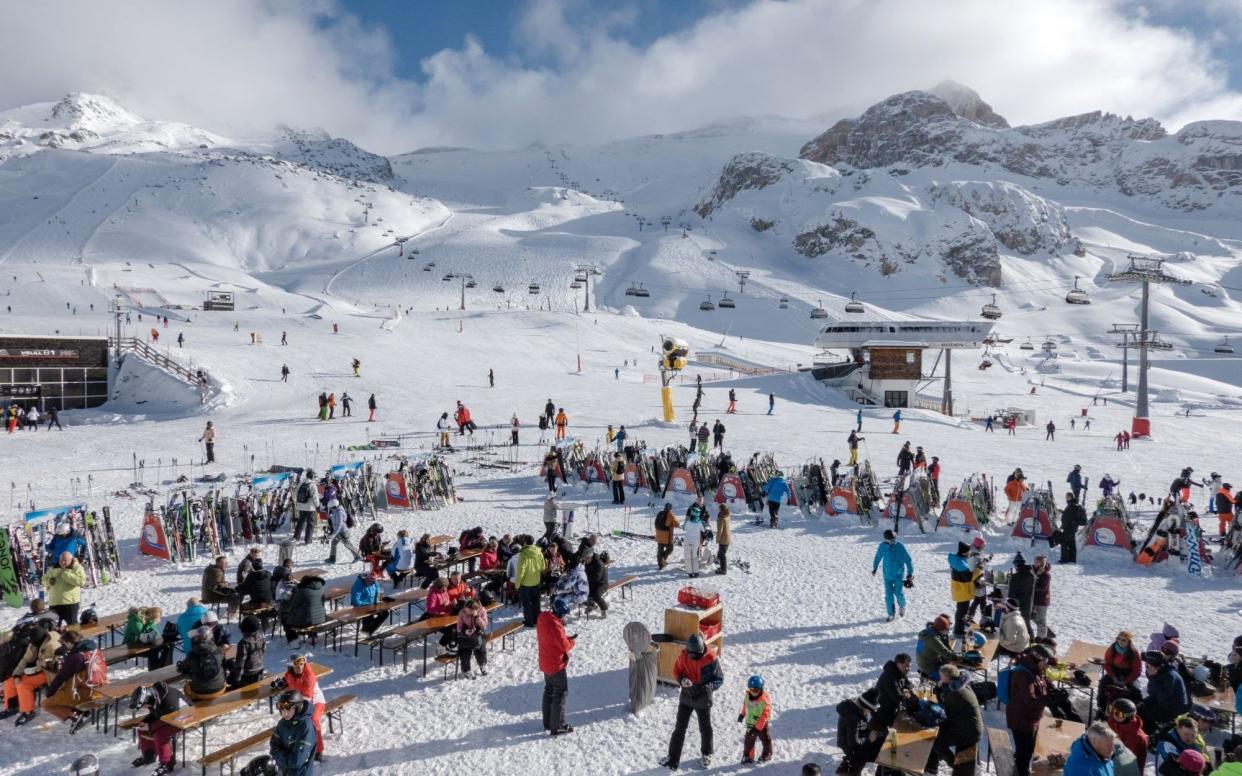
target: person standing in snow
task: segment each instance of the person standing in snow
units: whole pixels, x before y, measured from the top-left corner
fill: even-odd
[[[287,346],[287,332],[282,330],[280,345]]]
[[[549,421],[546,415],[541,414],[538,419],[538,426],[540,434],[537,443],[539,445],[546,444],[546,433],[549,427]]]
[[[1061,534],[1060,545],[1061,550],[1059,564],[1076,563],[1077,547],[1077,536],[1079,528],[1086,526],[1088,522],[1085,510],[1079,502],[1077,494],[1073,492],[1066,494],[1066,505],[1061,514],[1060,530]]]
[[[53,405],[48,407],[47,412],[47,430],[50,431],[54,423],[56,428],[63,431],[63,427],[60,425],[57,408]]]
[[[214,448],[216,437],[216,432],[211,421],[207,421],[205,429],[198,441],[205,444],[206,456],[206,463],[215,463]]]
[[[519,434],[520,422],[515,412],[511,418],[510,424],[511,428],[511,445],[515,447],[519,445]]]
[[[850,455],[848,465],[857,467],[858,463],[858,443],[865,438],[858,436],[857,431],[851,431],[847,440]]]
[[[628,437],[628,434],[624,425],[621,425],[615,436],[614,441],[618,452],[624,452],[625,442]]]
[[[769,406],[768,410],[767,415],[772,415],[774,410],[775,402],[774,394],[770,392],[769,397]]]
[[[861,432],[862,423],[863,419],[863,413],[860,407],[856,412],[856,427],[855,432]]]
[[[776,529],[779,525],[779,511],[782,500],[787,500],[791,493],[789,486],[784,478],[783,473],[778,471],[765,485],[765,494],[769,515],[769,527]],[[761,513],[756,523],[761,524],[762,520]]]
[[[691,578],[698,578],[701,568],[701,551],[704,525],[709,516],[703,502],[703,498],[700,494],[695,501],[687,510],[683,533],[684,562],[687,575]]]
[[[757,741],[763,745],[757,762],[764,763],[772,759],[772,745],[770,733],[771,700],[764,690],[764,681],[760,675],[752,675],[747,682],[747,690],[738,720],[745,724],[743,763],[747,764],[756,762],[754,750]]]
[[[873,561],[872,577],[882,566],[883,572],[884,594],[888,623],[893,620],[895,614],[904,618],[906,603],[903,588],[906,584],[912,584],[913,570],[912,560],[905,545],[897,540],[893,531],[886,529],[883,534],[883,542],[877,547]]]
[[[568,636],[565,631],[563,621],[570,611],[569,604],[563,599],[553,599],[550,611],[544,611],[539,614],[536,626],[539,666],[545,680],[542,705],[543,727],[551,736],[558,736],[574,732],[573,728],[565,722],[565,703],[568,692],[567,669],[570,653],[574,647],[576,636]]]
[[[184,338],[183,333],[179,333],[177,339],[177,343],[179,348],[183,348]]]
[[[358,358],[354,358],[351,363],[353,373],[356,378],[360,376],[360,367],[361,363]]]
[[[612,504],[625,504],[625,494],[624,481],[625,477],[626,463],[622,454],[619,450],[614,453],[609,472],[612,488]]]
[[[327,398],[328,420],[334,419],[335,415],[335,411],[337,404],[337,400],[334,392],[328,394]]]
[[[438,446],[443,449],[450,447],[450,430],[451,426],[448,419],[448,413],[444,411],[437,421],[436,427],[438,434]]]
[[[358,562],[363,558],[354,545],[348,533],[348,526],[349,518],[346,511],[337,500],[334,499],[327,504],[330,535],[330,549],[326,564],[336,564],[336,549],[338,544],[343,545],[353,556],[354,562]]]
[[[728,393],[728,397],[729,403],[726,412],[728,414],[736,414],[736,390],[731,388]]]
[[[375,419],[375,413],[377,409],[377,403],[375,394],[371,393],[367,402],[369,414],[368,418],[368,422],[373,422]]]
[[[318,495],[314,480],[314,472],[309,469],[304,473],[305,479],[297,487],[295,495],[295,517],[292,538],[295,542],[301,535],[304,545],[310,544],[313,532],[318,522],[318,514],[317,505]]]
[[[911,444],[908,440],[903,445],[898,454],[896,462],[898,469],[898,477],[904,476],[911,471],[914,459],[914,455],[911,449]]]
[[[892,417],[894,424],[891,434],[898,434],[900,431],[900,426],[902,418],[902,414],[900,409],[897,409],[894,413]]]
[[[698,428],[697,433],[698,452],[701,457],[706,457],[708,450],[708,445],[711,435],[711,430],[705,420]]]
[[[1072,470],[1067,477],[1066,482],[1070,485],[1072,493],[1076,501],[1079,500],[1084,489],[1084,477],[1082,473],[1082,466],[1079,464],[1075,464]]]
[[[985,420],[985,432],[994,432],[994,417],[990,414]]]
[[[553,425],[556,413],[556,408],[551,399],[549,398],[546,403],[544,409],[544,416],[546,419],[549,426]]]
[[[352,397],[349,397],[348,392],[343,392],[341,399],[342,411],[342,417],[352,417]]]
[[[566,438],[567,428],[569,422],[568,417],[563,408],[560,408],[555,417],[555,440],[562,440]]]
[[[725,427],[719,419],[717,419],[712,427],[713,441],[713,446],[714,448],[723,450],[723,442],[725,431],[726,431]]]
[[[709,768],[714,749],[711,710],[714,692],[721,687],[724,677],[717,658],[708,648],[702,634],[694,633],[687,640],[686,645],[676,659],[673,673],[681,688],[674,730],[670,739],[667,757],[660,759],[660,765],[676,771],[680,766],[681,754],[690,717],[697,715],[703,768]]]
[[[965,635],[969,609],[975,597],[975,583],[983,571],[970,562],[971,546],[959,541],[956,552],[947,556],[951,579],[951,596],[955,606],[953,633],[954,637],[960,638]]]
[[[287,383],[290,371],[287,364],[282,364],[281,371],[281,382]]]
[[[26,412],[25,420],[28,430],[37,431],[38,429],[40,418],[40,414],[37,406],[32,404]]]
[[[488,374],[489,387],[494,388],[494,371],[489,367]]]
[[[1055,434],[1056,428],[1055,423],[1050,419],[1046,425],[1046,441],[1055,441]]]

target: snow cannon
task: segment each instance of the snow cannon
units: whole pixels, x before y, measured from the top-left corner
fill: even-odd
[[[684,341],[672,336],[661,336],[661,356],[659,364],[662,383],[661,394],[663,408],[663,421],[673,423],[676,419],[670,384],[672,379],[675,374],[685,368],[689,351],[689,345]]]

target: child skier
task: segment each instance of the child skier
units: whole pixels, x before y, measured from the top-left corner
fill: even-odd
[[[772,757],[772,746],[769,723],[771,708],[770,697],[765,693],[763,677],[754,674],[747,680],[747,691],[737,720],[745,724],[743,763],[755,763],[754,751],[756,740],[762,743],[762,750],[758,762],[763,763],[770,761]]]

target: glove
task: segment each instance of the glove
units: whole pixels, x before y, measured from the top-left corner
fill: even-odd
[[[684,688],[689,688],[694,684],[687,678],[683,678],[680,683],[680,686]]]
[[[737,720],[740,723],[744,721],[744,713],[739,713]]]
[[[914,586],[913,576],[909,576],[905,579],[903,584],[905,588],[910,588],[911,590]]]
[[[873,577],[876,576],[877,572],[876,568],[872,570],[871,574]]]

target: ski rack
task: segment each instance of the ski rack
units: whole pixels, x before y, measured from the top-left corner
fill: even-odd
[[[0,529],[0,590],[9,606],[22,606],[25,600],[39,596],[45,571],[58,561],[50,556],[49,546],[60,526],[68,525],[72,534],[83,542],[75,554],[86,573],[86,586],[93,588],[108,584],[120,578],[121,571],[110,507],[102,507],[102,517],[84,501],[69,505],[43,509],[31,509],[23,513],[23,520]]]

